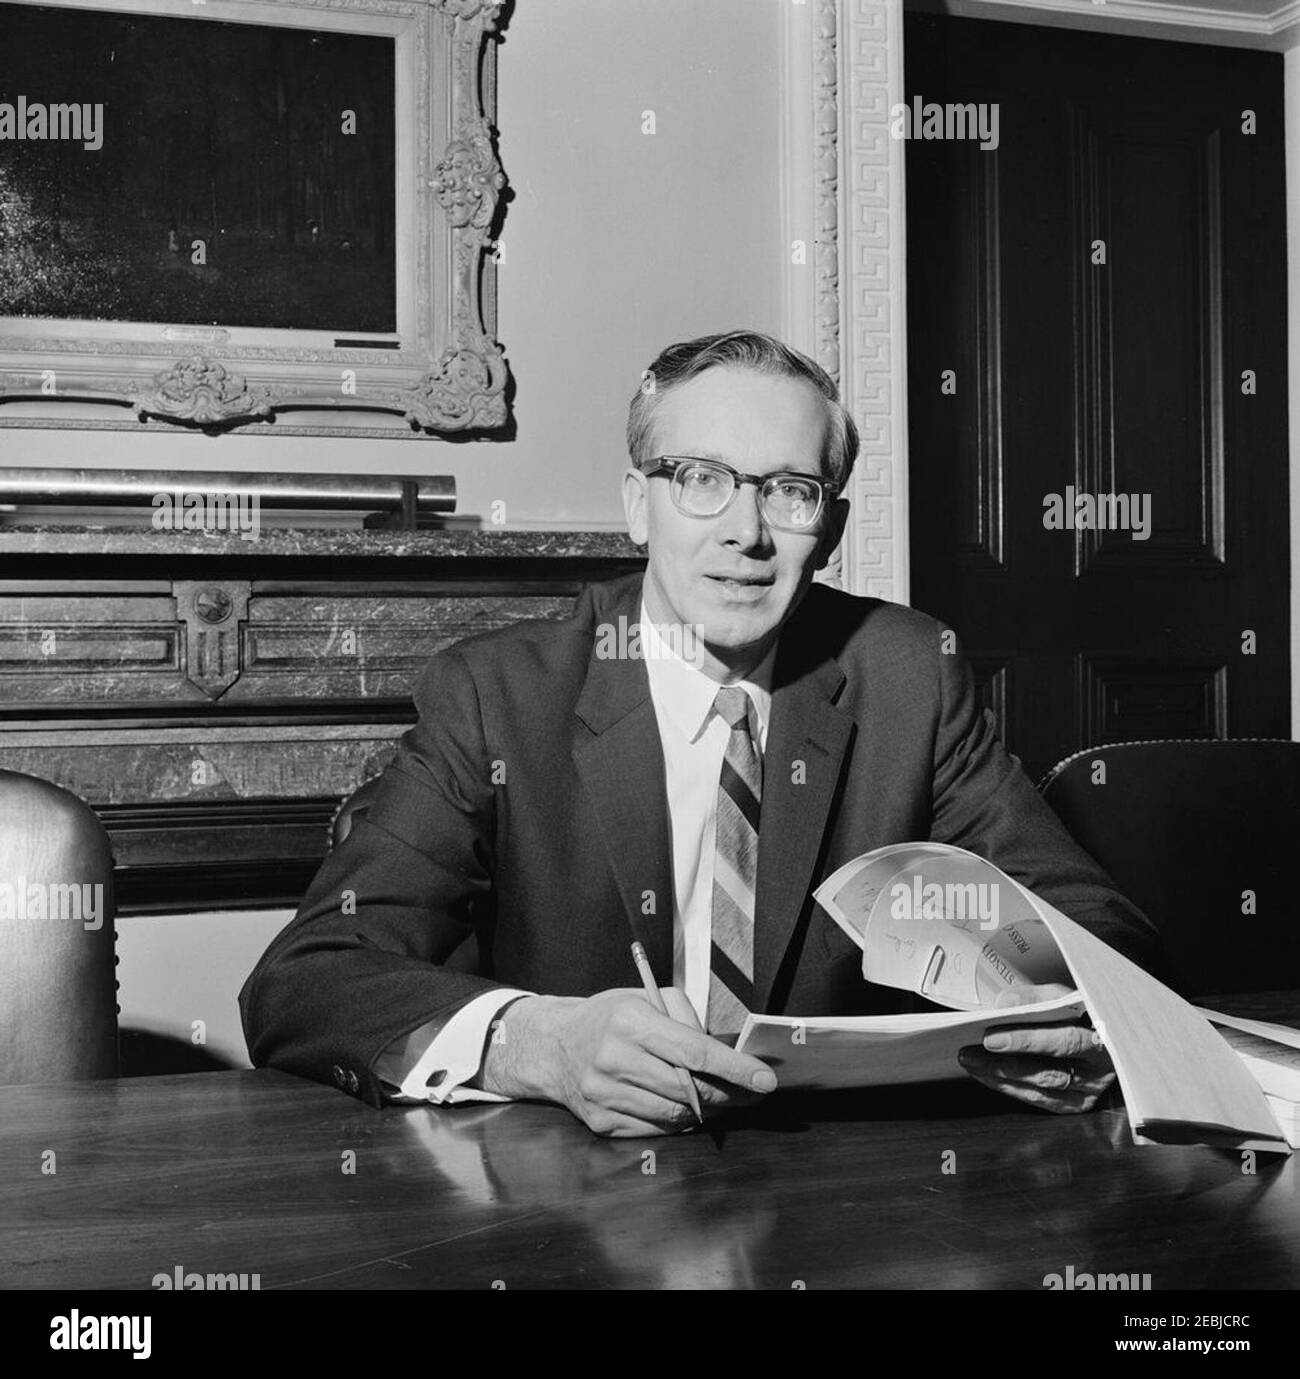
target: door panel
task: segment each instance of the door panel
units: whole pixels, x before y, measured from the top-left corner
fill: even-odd
[[[1289,670],[1282,63],[1278,55],[924,15],[906,17],[907,97],[925,102],[998,104],[998,148],[958,139],[910,139],[907,152],[912,602],[955,627],[1006,742],[1035,776],[1082,746],[1150,737],[1289,736]],[[1077,525],[1079,495],[1101,504],[1120,529]],[[1047,526],[1051,498],[1068,525]]]

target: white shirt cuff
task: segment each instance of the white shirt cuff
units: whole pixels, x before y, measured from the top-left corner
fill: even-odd
[[[400,1102],[423,1102],[452,1105],[464,1102],[505,1102],[509,1097],[462,1085],[480,1073],[490,1026],[503,1007],[518,998],[535,993],[499,987],[476,997],[455,1013],[434,1037],[428,1023],[395,1041],[380,1056],[375,1065],[375,1073],[386,1085],[389,1099]]]

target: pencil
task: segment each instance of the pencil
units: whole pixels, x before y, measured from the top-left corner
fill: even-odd
[[[632,956],[647,995],[658,1012],[665,1016],[669,1014],[654,976],[646,953],[642,944],[638,941],[632,944]],[[695,1085],[689,1070],[681,1069],[685,1074],[686,1086],[692,1110],[699,1124],[704,1125],[704,1120]]]

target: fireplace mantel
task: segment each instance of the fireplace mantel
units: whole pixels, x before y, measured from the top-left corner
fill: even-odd
[[[200,910],[294,904],[326,851],[328,823],[340,799],[383,768],[413,716],[413,682],[431,654],[469,635],[531,617],[563,617],[584,585],[641,567],[642,556],[624,535],[600,532],[444,530],[409,533],[352,529],[263,529],[256,542],[235,534],[28,524],[0,530],[0,767],[41,776],[75,791],[98,811],[113,839],[119,912]]]

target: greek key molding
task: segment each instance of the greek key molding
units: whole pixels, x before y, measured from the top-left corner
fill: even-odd
[[[904,144],[889,135],[889,108],[903,101],[903,0],[840,0],[840,122],[843,175],[840,209],[844,238],[842,393],[860,429],[861,445],[851,484],[852,513],[845,552],[846,585],[851,591],[906,602],[909,588],[908,567]]]
[[[835,380],[860,429],[861,445],[849,489],[851,511],[843,542],[819,578],[835,587],[902,601],[907,597],[905,323],[903,146],[888,136],[888,110],[903,98],[902,0],[816,0],[808,6],[788,6],[784,35],[787,96],[782,162],[783,220],[790,242],[812,237],[807,268],[787,270],[786,338],[817,360]]]

